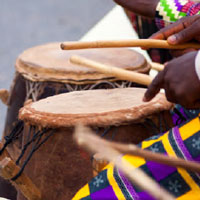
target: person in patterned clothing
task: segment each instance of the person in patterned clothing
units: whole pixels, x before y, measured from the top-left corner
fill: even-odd
[[[186,110],[181,107],[184,119],[178,124],[167,132],[152,137],[138,144],[140,148],[168,155],[182,158],[186,160],[200,162],[200,117],[199,113],[200,103],[200,51],[192,49],[187,53],[167,63],[164,70],[157,75],[145,94],[144,101],[149,101],[163,88],[165,92],[167,99],[172,102],[188,108],[190,110]],[[113,200],[155,200],[152,196],[145,191],[137,187],[128,180],[121,171],[111,164],[109,164],[100,173],[81,189],[77,193],[72,200],[98,200],[102,199]],[[191,199],[196,200],[200,199],[200,174],[177,168],[171,167],[137,157],[124,154],[123,159],[127,160],[133,166],[141,169],[148,175],[173,195],[178,200],[187,200]],[[151,37],[155,39],[167,39],[169,43],[176,44],[192,40],[199,41],[200,25],[200,18],[197,14],[196,16],[188,17],[183,18],[161,30]],[[177,13],[173,16],[177,17]],[[179,1],[182,3],[185,1]]]
[[[165,0],[161,1],[157,0],[153,0],[149,1],[145,0],[134,0],[130,1],[120,0],[114,0],[119,4],[125,7],[133,27],[138,34],[139,38],[145,39],[150,37],[154,33],[168,25],[185,16],[192,16],[198,14],[199,10],[199,0],[192,1],[186,0]],[[164,63],[172,59],[173,56],[177,56],[177,51],[171,51],[164,49],[148,49],[147,51],[149,55],[154,62]]]

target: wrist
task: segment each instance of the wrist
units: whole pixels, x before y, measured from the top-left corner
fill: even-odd
[[[200,51],[198,51],[198,52],[195,59],[195,70],[197,75],[200,81]]]
[[[116,3],[131,11],[132,12],[136,13],[134,14],[142,15],[146,17],[154,18],[155,17],[156,7],[159,1],[160,0],[114,0]]]

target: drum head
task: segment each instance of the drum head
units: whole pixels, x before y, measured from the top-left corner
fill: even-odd
[[[135,71],[143,73],[149,73],[150,67],[145,60],[144,56],[135,51],[126,49],[119,48],[103,49],[94,49],[80,50],[64,51],[60,49],[60,43],[51,43],[45,45],[33,47],[23,52],[18,58],[16,62],[16,70],[29,80],[36,81],[52,81],[65,82],[80,83],[95,82],[99,80],[110,79],[114,78],[103,74],[98,73],[94,70],[84,67],[84,68],[70,63],[69,58],[73,55],[80,55],[93,60],[106,64],[111,65],[129,70]]]
[[[96,126],[101,127],[113,125],[120,125],[133,122],[137,122],[152,114],[157,113],[164,110],[169,110],[172,105],[165,98],[164,94],[158,94],[151,102],[145,103],[142,100],[143,97],[146,90],[139,88],[128,88],[124,89],[119,89],[101,90],[79,91],[73,92],[65,94],[62,94],[47,98],[34,103],[30,103],[20,110],[19,118],[33,125],[37,125],[45,127],[72,127],[78,123],[81,123],[85,125]]]

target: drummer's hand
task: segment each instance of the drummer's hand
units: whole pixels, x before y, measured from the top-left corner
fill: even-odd
[[[179,44],[190,41],[191,40],[195,40],[200,41],[200,15],[197,15],[193,16],[185,17],[174,23],[162,29],[150,37],[152,39],[157,39],[166,40],[171,44]]]
[[[200,42],[200,15],[197,15],[193,16],[185,17],[174,23],[162,29],[150,37],[152,39],[157,39],[166,40],[171,44],[179,44],[190,41],[191,40],[198,40],[196,41]],[[173,57],[177,57],[189,52],[196,50],[191,48],[190,49],[180,50],[172,50],[170,51]]]
[[[133,12],[137,14],[142,15],[148,17],[154,18],[155,17],[156,7],[159,1],[160,0],[114,0],[116,3]]]
[[[195,60],[197,53],[197,51],[196,51],[184,55],[171,61],[166,65],[165,69],[158,74],[148,88],[147,92],[145,93],[144,100],[145,102],[149,101],[159,92],[161,88],[165,89],[165,94],[167,98],[168,101],[179,104],[187,108],[200,108],[200,80],[199,80],[195,70]]]

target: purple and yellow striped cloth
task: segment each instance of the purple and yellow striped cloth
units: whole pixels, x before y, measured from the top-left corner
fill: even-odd
[[[188,121],[181,125],[175,127],[166,133],[158,135],[144,141],[139,145],[142,149],[146,149],[155,152],[159,152],[164,154],[182,158],[186,160],[190,160],[200,162],[200,118],[198,117]],[[72,200],[153,200],[154,198],[144,191],[138,188],[134,185],[125,177],[123,173],[110,164],[109,164],[99,175],[92,179],[90,183],[86,184],[75,196]],[[191,172],[178,168],[170,167],[140,158],[128,155],[124,155],[123,159],[127,160],[129,162],[134,166],[141,169],[167,190],[176,197],[177,200],[196,200],[200,199],[200,175],[196,173]]]

